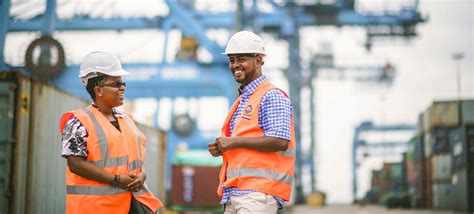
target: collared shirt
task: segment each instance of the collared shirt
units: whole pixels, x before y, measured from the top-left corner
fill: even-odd
[[[70,156],[79,156],[87,158],[87,143],[88,133],[83,125],[77,117],[72,117],[66,124],[63,129],[62,136],[62,144],[61,155],[64,159]],[[116,118],[124,116],[119,112],[112,108],[113,114]],[[116,124],[112,123],[116,128],[120,130],[118,126],[118,121],[115,121]],[[92,106],[97,107],[94,103]]]
[[[260,128],[262,128],[265,136],[275,137],[290,140],[291,138],[291,122],[292,106],[290,101],[279,89],[270,89],[262,98],[259,108],[258,123]],[[231,135],[238,118],[252,94],[260,84],[266,80],[266,76],[260,76],[244,87],[239,88],[239,92],[241,96],[240,102],[230,122],[230,133]],[[235,187],[231,187],[227,188],[224,188],[223,195],[220,204],[230,203],[230,196],[247,194],[256,191],[254,190],[241,190]],[[276,196],[275,198],[279,204],[279,209],[282,209],[284,205],[284,200]]]

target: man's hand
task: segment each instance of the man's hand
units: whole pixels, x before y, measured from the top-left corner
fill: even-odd
[[[219,151],[224,152],[229,150],[232,149],[236,148],[236,142],[234,142],[233,143],[232,138],[228,137],[218,137],[216,140]]]
[[[222,153],[219,149],[217,143],[217,141],[216,141],[212,143],[209,143],[208,145],[208,149],[211,154],[213,157],[217,157],[222,155]]]
[[[131,174],[128,176],[133,177],[133,181],[127,185],[126,190],[129,191],[133,192],[137,192],[141,189],[143,188],[144,183],[146,179],[146,175],[144,171],[143,171],[136,175]]]

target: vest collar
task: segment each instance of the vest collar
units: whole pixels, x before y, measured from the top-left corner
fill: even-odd
[[[123,115],[118,111],[114,108],[112,108],[112,112],[115,117],[118,118],[123,118]],[[97,109],[98,110],[99,110],[97,106],[93,101],[91,104],[91,106]]]
[[[242,85],[238,90],[240,95],[245,94],[247,95],[252,94],[261,83],[267,80],[265,76],[261,76],[252,81],[244,87],[242,89]]]

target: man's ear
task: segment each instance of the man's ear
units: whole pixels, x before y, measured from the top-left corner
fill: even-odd
[[[258,54],[257,56],[256,54],[256,59],[258,63],[259,66],[262,66],[264,64],[263,57],[262,55]]]

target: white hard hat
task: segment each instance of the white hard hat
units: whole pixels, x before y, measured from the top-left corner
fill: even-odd
[[[252,32],[246,31],[242,31],[235,33],[229,40],[227,46],[224,53],[221,54],[239,54],[256,53],[265,55],[264,41],[259,36]]]
[[[123,69],[120,61],[116,55],[112,53],[108,52],[98,51],[94,51],[85,56],[80,66],[80,72],[79,76],[85,88],[86,87],[89,79],[96,77],[102,75],[100,74],[111,76],[122,76],[131,74]]]

